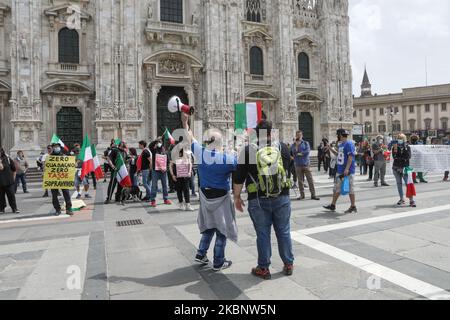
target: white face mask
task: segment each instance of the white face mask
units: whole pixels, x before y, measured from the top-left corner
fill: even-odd
[[[163,147],[162,146],[162,143],[158,143],[157,146],[159,148]]]

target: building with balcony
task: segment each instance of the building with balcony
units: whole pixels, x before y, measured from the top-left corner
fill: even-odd
[[[371,140],[380,135],[397,134],[401,132],[405,133],[406,135],[417,134],[425,141],[428,137],[435,138],[445,138],[450,137],[449,118],[450,120],[450,84],[438,85],[403,89],[401,93],[388,94],[382,95],[372,94],[371,87],[367,71],[365,71],[361,88],[361,96],[355,98],[353,103],[354,109],[353,119],[355,123],[364,125],[364,133]]]
[[[234,126],[234,104],[249,101],[262,101],[265,116],[272,121],[285,141],[290,141],[299,128],[304,130],[306,137],[315,147],[323,137],[334,137],[336,128],[352,126],[352,84],[349,51],[348,0],[229,0],[126,0],[104,1],[82,0],[0,0],[0,141],[8,151],[25,150],[30,157],[41,152],[55,132],[69,145],[80,142],[87,133],[100,148],[106,148],[112,138],[120,138],[135,146],[139,140],[153,138],[163,133],[166,128],[173,130],[179,126],[179,116],[167,111],[167,102],[173,94],[196,107],[194,130],[198,133],[206,128],[228,129]]]

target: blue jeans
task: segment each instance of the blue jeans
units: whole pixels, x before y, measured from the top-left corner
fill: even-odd
[[[404,195],[403,186],[402,182],[404,181],[405,185],[406,186],[408,182],[408,176],[404,174],[401,175],[394,167],[393,169],[393,173],[395,177],[397,185],[399,195],[401,199],[404,199]]]
[[[27,185],[26,180],[25,173],[21,173],[23,174],[16,174],[15,183],[15,192],[17,192],[18,186],[22,183],[23,192],[26,192],[27,190]]]
[[[284,264],[293,264],[294,260],[290,230],[291,204],[289,196],[279,196],[281,197],[271,199],[265,198],[250,200],[248,206],[248,211],[253,222],[257,237],[258,261],[259,268],[270,268],[272,252],[271,241],[271,227],[273,226],[277,237],[279,254]]]
[[[197,254],[203,257],[206,256],[215,233],[216,235],[216,240],[214,250],[214,261],[213,263],[215,268],[220,268],[224,264],[225,258],[226,237],[219,232],[219,231],[215,229],[211,229],[205,231],[202,236]]]
[[[150,170],[143,170],[142,173],[142,183],[146,191],[146,195],[145,197],[148,201],[150,198],[151,192],[151,188],[149,178]]]
[[[168,200],[167,179],[167,174],[165,171],[164,173],[160,171],[152,171],[152,184],[151,188],[150,201],[155,201],[157,193],[157,189],[158,181],[161,180],[163,191],[163,196],[164,200]]]

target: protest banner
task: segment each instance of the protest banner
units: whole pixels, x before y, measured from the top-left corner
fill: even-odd
[[[67,189],[69,190],[74,189],[74,182],[76,171],[76,158],[69,156],[48,156],[45,162],[43,185],[43,189]]]
[[[450,170],[450,146],[444,145],[415,145],[411,147],[411,156],[410,165],[414,170],[416,172],[434,172],[441,173]]]

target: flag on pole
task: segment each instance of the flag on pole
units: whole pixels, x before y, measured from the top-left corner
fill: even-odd
[[[69,151],[69,149],[56,134],[54,134],[51,141],[51,144],[60,144],[63,149],[67,152]]]
[[[255,102],[253,103],[244,103],[235,105],[235,130],[241,130],[254,129],[262,119],[262,102]]]
[[[122,155],[119,153],[115,164],[116,168],[116,178],[119,184],[123,187],[131,187],[132,185],[131,179],[129,175],[128,171],[123,159]]]
[[[97,155],[96,149],[94,143],[91,147],[94,164],[94,172],[97,179],[101,179],[104,178],[104,174],[101,167],[100,161]]]
[[[175,144],[175,140],[167,128],[166,129],[166,130],[163,135],[165,140],[168,140],[171,145],[174,145]]]
[[[407,190],[406,197],[409,198],[416,196],[416,191],[414,183],[413,174],[413,168],[409,167],[406,167],[405,170],[404,174],[406,174],[408,178],[407,181]]]
[[[94,172],[94,160],[91,147],[91,144],[87,135],[84,139],[82,147],[79,158],[83,163],[82,164],[81,176],[80,178],[82,179],[89,174],[89,173]]]

